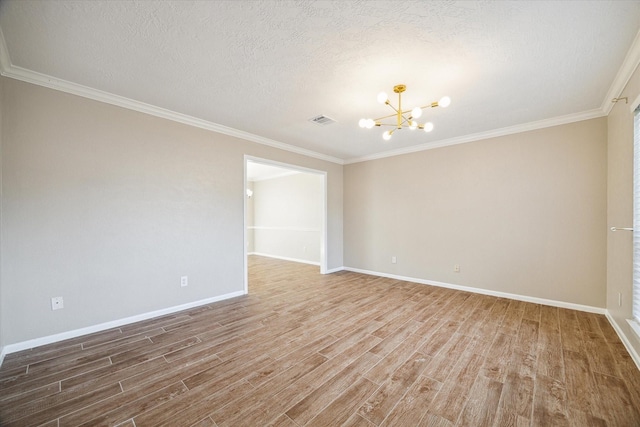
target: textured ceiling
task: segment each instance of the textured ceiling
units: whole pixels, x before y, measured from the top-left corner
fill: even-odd
[[[564,117],[583,118],[602,115],[613,83],[640,28],[640,2],[631,1],[245,1],[51,1],[7,0],[0,2],[0,26],[6,45],[4,74],[41,76],[80,85],[258,136],[260,138],[347,160],[371,157],[381,153],[456,140],[501,129]],[[381,140],[382,129],[359,129],[359,118],[380,116],[392,112],[375,101],[378,91],[392,92],[394,84],[407,84],[404,106],[425,105],[447,94],[453,99],[450,108],[428,110],[428,119],[436,125],[432,133],[400,131],[389,142]],[[322,113],[338,121],[322,127],[307,119]]]

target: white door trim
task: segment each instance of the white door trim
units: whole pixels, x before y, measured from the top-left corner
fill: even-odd
[[[247,166],[248,162],[259,163],[293,170],[305,173],[310,173],[322,176],[323,188],[322,214],[320,258],[320,274],[327,274],[327,261],[328,257],[327,250],[328,247],[327,242],[328,237],[327,226],[327,220],[328,216],[327,209],[327,172],[308,168],[301,166],[248,155],[244,155],[243,208],[243,246],[244,288],[244,293],[248,294],[248,271],[247,258],[248,254],[247,215],[247,197],[246,193],[247,183]]]

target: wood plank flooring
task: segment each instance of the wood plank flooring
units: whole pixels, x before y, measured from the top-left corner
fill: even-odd
[[[640,373],[604,316],[346,272],[322,276],[316,267],[259,257],[250,257],[250,295],[9,355],[0,369],[0,425],[5,426],[249,426],[338,426],[361,427],[390,426],[640,426]]]

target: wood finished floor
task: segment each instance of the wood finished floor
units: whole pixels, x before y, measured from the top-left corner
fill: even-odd
[[[356,427],[391,426],[640,426],[640,373],[604,316],[346,272],[322,276],[316,267],[258,257],[250,257],[250,295],[6,356],[0,371],[0,425],[5,426],[219,426],[343,426]]]

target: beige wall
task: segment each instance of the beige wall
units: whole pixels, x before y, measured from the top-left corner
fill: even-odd
[[[354,268],[596,307],[606,307],[606,240],[607,124],[606,117],[550,128],[345,166],[345,265]],[[461,265],[459,274],[452,271],[455,264]],[[397,256],[397,264],[391,264],[391,256]]]
[[[308,173],[299,173],[255,182],[253,199],[254,215],[254,252],[261,254],[286,258],[319,264],[321,260],[321,243],[323,200],[323,175]]]
[[[631,104],[640,94],[640,71],[637,69],[620,96],[629,97],[629,105],[623,101],[616,103],[608,117],[608,227],[632,227],[633,220],[633,113],[630,109]],[[607,308],[615,323],[636,351],[640,354],[640,341],[630,328],[625,319],[632,319],[632,233],[624,232],[609,232],[607,244],[608,255],[607,260]],[[622,297],[622,305],[618,306],[618,292]]]
[[[244,154],[328,172],[328,268],[349,267],[598,307],[607,307],[617,325],[639,352],[640,344],[625,322],[631,315],[631,235],[607,232],[609,226],[630,226],[632,211],[632,116],[627,104],[617,103],[609,117],[471,143],[344,166],[334,164],[237,139],[10,79],[0,78],[0,207],[0,346],[32,339],[242,290],[242,236],[243,158]],[[637,70],[623,94],[633,100],[640,94],[640,76]],[[50,297],[64,296],[65,310],[50,311]],[[189,287],[179,288],[180,275],[189,275]],[[623,295],[622,308],[617,305],[618,291]],[[344,265],[343,260],[343,190],[344,194]],[[454,263],[462,266],[459,273],[452,272]]]
[[[2,267],[0,281],[2,296],[2,346],[163,309],[243,290],[243,241],[244,155],[249,155],[328,172],[328,268],[342,267],[342,166],[303,156],[14,80],[2,78]],[[50,297],[64,296],[64,310],[50,311]],[[189,287],[179,287],[181,275],[189,275]]]

